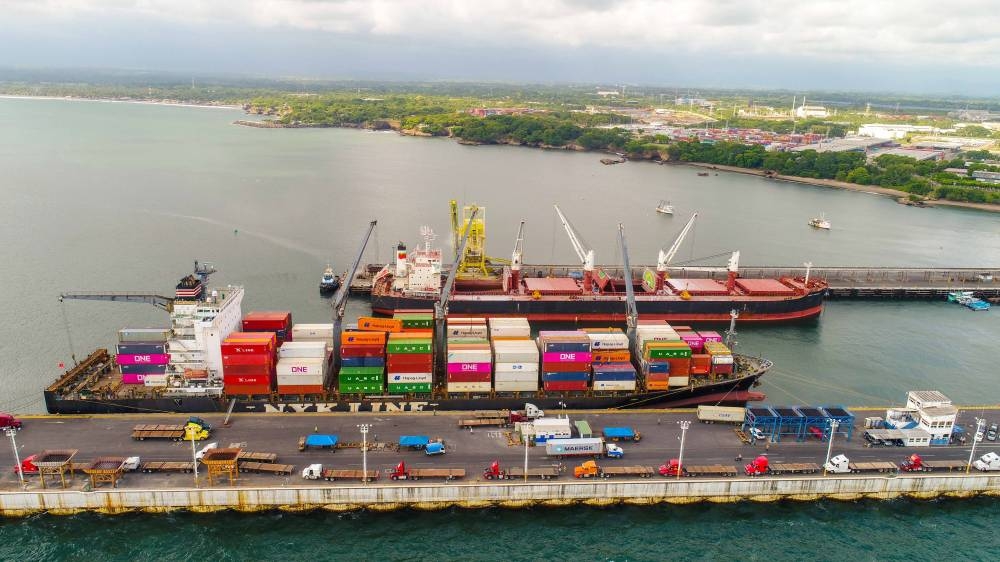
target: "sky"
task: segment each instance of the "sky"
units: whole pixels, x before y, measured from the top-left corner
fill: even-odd
[[[452,80],[556,83],[560,82],[714,87],[810,89],[1000,95],[1000,11],[993,0],[908,0],[902,3],[879,0],[243,0],[0,0],[0,67],[97,68],[337,79]]]

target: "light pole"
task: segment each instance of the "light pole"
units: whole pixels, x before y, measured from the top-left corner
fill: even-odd
[[[830,435],[828,444],[828,448],[824,465],[824,476],[828,475],[827,474],[827,467],[830,461],[832,449],[832,445],[834,438],[835,433],[838,427],[839,423],[836,419],[830,419]]]
[[[193,426],[189,425],[185,428],[186,437],[190,440],[192,449],[193,472],[194,476],[194,481],[196,488],[198,485],[198,463],[196,451],[195,436],[196,431]],[[212,478],[210,476],[210,487],[212,486],[211,482]]]
[[[568,417],[565,415],[566,407],[566,403],[561,401],[559,403],[560,408],[561,407],[563,415],[563,417]]]
[[[974,457],[976,445],[978,442],[982,431],[985,424],[985,420],[981,418],[976,418],[976,430],[973,436],[973,441],[972,448],[970,452],[969,460],[967,464],[966,473],[969,474]]]
[[[678,464],[676,477],[679,481],[683,470],[683,457],[685,441],[686,432],[690,426],[690,421],[679,421],[678,423],[680,426],[682,431],[680,447],[680,451],[678,460]]]
[[[432,404],[428,404],[432,407],[433,414],[431,415],[436,416],[436,408],[440,405],[437,403],[430,403]]]
[[[367,435],[371,427],[371,424],[358,424],[358,427],[363,437],[363,444],[362,448],[363,456],[363,481],[366,486],[368,482],[367,467]]]
[[[10,427],[5,430],[6,435],[10,438],[15,458],[16,465],[16,471],[18,474],[21,487],[26,488],[22,467],[20,461],[15,438],[17,430],[12,427]]]
[[[525,454],[524,459],[524,481],[527,482],[528,480],[528,474],[529,452],[529,438],[525,436],[522,431],[522,438],[524,442],[524,450]]]

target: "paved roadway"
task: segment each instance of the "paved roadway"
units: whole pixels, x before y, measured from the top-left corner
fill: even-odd
[[[523,466],[524,447],[509,445],[502,429],[460,430],[456,420],[470,414],[440,413],[366,414],[239,414],[232,417],[230,427],[222,428],[223,415],[209,415],[204,418],[216,427],[209,442],[216,442],[222,447],[241,442],[246,450],[278,453],[278,462],[295,465],[296,471],[292,477],[240,474],[239,485],[301,485],[300,470],[313,462],[336,468],[362,468],[362,455],[360,449],[297,451],[297,437],[313,432],[338,434],[341,442],[360,441],[359,423],[373,424],[368,438],[384,442],[396,442],[400,435],[424,435],[445,440],[446,455],[429,457],[418,451],[368,452],[368,466],[382,471],[381,484],[392,484],[385,475],[402,459],[411,467],[459,467],[467,469],[467,482],[480,480],[483,469],[495,458],[505,466]],[[588,420],[596,435],[605,426],[632,426],[643,433],[641,443],[623,443],[625,459],[602,459],[606,464],[657,466],[679,454],[680,420],[692,420],[685,443],[685,464],[737,465],[736,456],[742,455],[744,462],[765,451],[773,462],[811,462],[822,465],[828,445],[813,438],[799,443],[792,437],[769,445],[759,442],[753,446],[741,442],[731,425],[698,423],[693,413],[642,412],[567,412],[571,420]],[[20,458],[48,449],[79,449],[75,464],[83,464],[101,455],[139,456],[144,460],[190,461],[190,443],[154,440],[132,441],[131,426],[141,423],[183,423],[187,416],[173,415],[42,416],[24,419],[24,429],[16,436]],[[865,448],[862,429],[856,426],[851,442],[837,435],[832,454],[845,453],[853,461],[883,460],[897,462],[914,451],[928,459],[965,461],[969,455],[969,446],[906,448]],[[120,487],[175,487],[192,485],[192,475],[136,474],[127,475]],[[12,470],[14,459],[9,440],[0,444],[0,489],[17,489],[17,479]],[[529,448],[531,466],[555,465],[561,461],[546,456],[544,447]],[[969,429],[980,410],[962,412],[958,421]],[[983,442],[977,446],[977,457],[990,450],[1000,451],[1000,442]],[[79,471],[71,486],[81,490],[88,479]],[[986,411],[988,422],[1000,422],[1000,411]],[[854,411],[860,425],[866,415],[880,415],[885,413]],[[563,460],[569,474],[580,459]],[[30,489],[39,489],[38,477],[28,477]]]

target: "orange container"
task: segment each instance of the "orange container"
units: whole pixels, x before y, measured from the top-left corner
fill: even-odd
[[[386,332],[344,331],[341,335],[341,344],[346,345],[384,345],[386,342]]]
[[[592,362],[595,363],[612,363],[629,362],[631,358],[630,350],[602,350],[602,351],[593,351]]]
[[[670,369],[669,374],[674,377],[681,377],[688,376],[691,372],[691,368],[692,360],[689,358],[673,358],[664,360],[670,364]]]
[[[359,330],[364,331],[387,332],[402,332],[402,321],[397,319],[392,319],[368,317],[359,317],[357,324]]]
[[[707,354],[693,354],[691,360],[691,374],[708,374],[711,367],[711,356]]]
[[[647,390],[668,390],[669,385],[668,381],[647,381],[646,386]]]

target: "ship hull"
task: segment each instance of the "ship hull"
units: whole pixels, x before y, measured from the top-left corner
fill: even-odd
[[[822,313],[825,291],[817,291],[805,295],[788,298],[780,297],[694,298],[687,300],[674,297],[636,299],[638,314],[644,319],[661,319],[670,322],[729,322],[731,310],[738,310],[740,322],[775,322],[792,321],[816,317]],[[544,297],[536,299],[524,296],[502,295],[459,295],[449,300],[448,311],[450,315],[499,317],[506,316],[520,316],[535,321],[566,322],[624,322],[626,309],[624,297]],[[417,297],[372,293],[372,308],[376,313],[390,315],[397,309],[428,309],[433,307],[434,299]]]
[[[543,396],[528,392],[517,395],[500,396],[433,398],[429,396],[423,399],[418,396],[412,399],[390,396],[360,400],[346,400],[319,402],[301,402],[289,397],[287,402],[280,399],[260,400],[237,399],[233,411],[261,413],[277,412],[292,413],[315,412],[377,412],[437,410],[442,411],[465,411],[489,409],[521,409],[527,401],[543,409],[557,410],[563,407],[570,409],[628,409],[692,407],[699,404],[742,405],[749,401],[762,400],[764,395],[750,390],[768,369],[764,368],[740,378],[692,387],[683,387],[666,391],[628,392],[596,396],[552,395]],[[50,414],[105,414],[128,413],[200,413],[227,412],[230,399],[218,397],[155,398],[141,399],[79,399],[61,398],[46,390],[45,395],[46,408]]]

